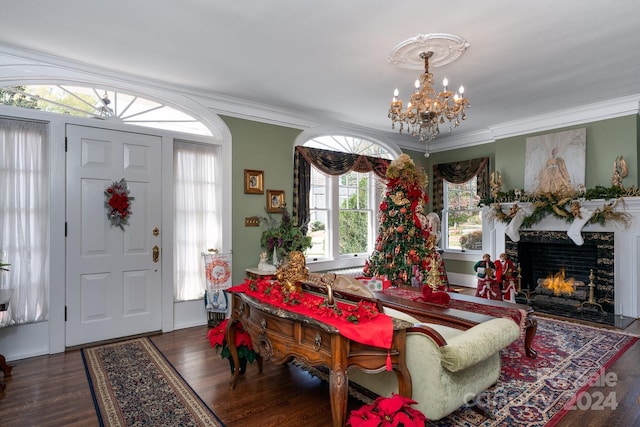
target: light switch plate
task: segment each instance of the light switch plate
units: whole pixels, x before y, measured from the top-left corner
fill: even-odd
[[[260,219],[261,218],[253,216],[255,217],[246,217],[245,220],[245,226],[248,227],[256,227],[260,225]]]

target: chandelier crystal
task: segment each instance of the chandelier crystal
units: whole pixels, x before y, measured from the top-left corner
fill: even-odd
[[[425,142],[427,146],[425,156],[429,156],[429,144],[440,132],[439,126],[444,124],[448,121],[450,131],[459,125],[461,120],[466,120],[466,109],[470,107],[468,99],[464,97],[464,87],[460,86],[457,93],[448,90],[448,79],[443,80],[443,90],[437,94],[433,86],[433,76],[429,71],[429,60],[434,53],[429,51],[419,54],[424,61],[425,72],[415,81],[415,91],[411,96],[405,110],[402,101],[398,98],[399,92],[396,87],[388,115],[392,122],[392,129],[395,129],[396,122],[400,125],[399,130],[401,134],[405,127],[412,136],[418,137],[421,142]]]

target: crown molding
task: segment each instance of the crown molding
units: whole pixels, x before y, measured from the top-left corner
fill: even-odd
[[[639,113],[640,109],[640,94],[629,96],[581,106],[575,108],[557,111],[536,116],[529,117],[525,119],[494,125],[488,128],[495,139],[499,139],[577,125],[597,121],[630,115]]]
[[[173,85],[147,78],[143,79],[127,74],[103,69],[87,64],[37,52],[18,49],[6,46],[0,45],[0,81],[42,80],[55,78],[95,84],[100,82],[128,88],[143,87],[147,90],[167,92],[178,94],[200,104],[212,113],[299,129],[305,129],[319,124],[318,121],[296,112],[237,98],[217,94],[207,91]]]
[[[448,136],[440,141],[437,139],[432,142],[430,148],[430,152],[439,152],[468,147],[494,142],[498,139],[502,139],[511,137],[556,129],[640,113],[640,94],[585,105],[570,109],[556,111],[515,121],[506,122],[490,126],[485,130],[467,133],[458,133],[454,135]]]
[[[376,135],[377,139],[386,138],[401,148],[416,151],[424,151],[424,145],[414,138],[408,135],[367,128],[325,118],[319,120],[297,112],[246,100],[164,83],[149,79],[143,79],[123,73],[98,68],[89,64],[71,61],[60,57],[0,45],[0,81],[9,82],[15,81],[55,79],[91,83],[115,84],[120,87],[140,91],[140,86],[153,93],[163,92],[181,96],[213,113],[254,121],[303,130],[319,126],[334,126],[339,129],[345,128],[355,130],[360,134]],[[640,93],[629,96],[548,113],[519,120],[490,125],[484,130],[467,133],[458,133],[434,140],[430,147],[430,152],[439,152],[491,143],[498,139],[550,130],[640,113]]]

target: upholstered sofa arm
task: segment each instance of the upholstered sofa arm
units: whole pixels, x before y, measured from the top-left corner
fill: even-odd
[[[513,320],[504,318],[497,318],[477,325],[454,337],[447,340],[447,345],[438,348],[441,356],[441,366],[452,372],[457,372],[465,369],[495,354],[520,337],[520,330]]]

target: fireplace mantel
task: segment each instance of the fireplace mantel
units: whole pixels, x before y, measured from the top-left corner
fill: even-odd
[[[588,224],[583,227],[582,232],[613,232],[615,244],[614,254],[616,291],[615,296],[616,314],[637,318],[640,301],[639,283],[640,271],[640,197],[628,197],[623,199],[625,203],[619,203],[615,210],[625,212],[630,215],[631,220],[628,226],[616,221],[610,221],[604,225],[596,224]],[[507,224],[495,218],[491,213],[490,208],[486,208],[483,217],[483,225],[483,251],[496,255],[506,251],[505,236]],[[545,231],[567,231],[572,224],[554,216],[550,215],[531,227],[520,230]],[[594,211],[613,201],[600,199],[596,200],[582,201],[581,205],[589,210]],[[513,203],[502,203],[502,210],[506,212],[510,209]],[[517,203],[519,207],[524,209],[530,213],[532,209],[528,207],[526,203]]]

